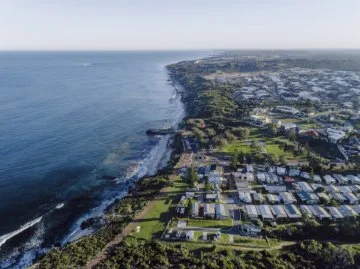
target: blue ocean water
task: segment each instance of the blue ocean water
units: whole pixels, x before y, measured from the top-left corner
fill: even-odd
[[[55,243],[62,243],[79,235],[79,222],[81,218],[99,209],[104,202],[121,193],[125,188],[122,179],[155,172],[165,154],[167,142],[165,138],[148,138],[144,132],[149,128],[166,126],[177,123],[182,114],[182,104],[176,99],[165,68],[166,64],[188,59],[193,59],[206,56],[208,52],[0,52],[0,239],[20,229],[25,224],[32,227],[23,231],[0,245],[0,268],[23,268],[39,250]],[[104,175],[115,176],[116,180],[103,179]],[[40,218],[35,224],[31,221]]]

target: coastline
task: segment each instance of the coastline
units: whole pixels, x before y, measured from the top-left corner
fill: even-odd
[[[121,233],[122,229],[131,222],[142,209],[138,210],[132,217],[121,221],[119,227],[114,227],[114,225],[110,223],[105,223],[107,213],[114,208],[120,205],[131,197],[130,199],[134,199],[133,195],[136,190],[141,187],[145,180],[160,177],[167,177],[172,170],[178,159],[179,158],[177,154],[178,150],[175,144],[176,134],[170,134],[161,137],[157,145],[149,152],[149,156],[144,160],[139,168],[131,177],[127,179],[129,183],[128,186],[115,197],[110,200],[104,201],[97,209],[101,206],[101,213],[93,216],[86,215],[86,217],[81,217],[74,224],[79,228],[71,232],[62,242],[61,246],[45,250],[40,256],[35,257],[29,268],[42,268],[41,264],[44,258],[52,254],[50,253],[70,245],[76,244],[86,239],[99,236],[102,237],[104,233],[110,233],[112,237],[117,234]],[[177,112],[170,126],[176,129],[180,123],[186,116],[185,104],[183,102],[183,92],[179,90],[182,86],[174,79],[167,66],[165,66],[168,77],[171,82],[171,86],[175,92],[175,96],[171,98],[170,102],[174,102],[176,107],[175,109]],[[92,225],[84,229],[80,228],[83,223],[96,218],[100,218],[103,223],[94,228]],[[155,171],[145,171],[146,161],[153,161],[152,155],[159,160]],[[156,154],[159,149],[160,153]],[[150,202],[151,198],[147,201]]]

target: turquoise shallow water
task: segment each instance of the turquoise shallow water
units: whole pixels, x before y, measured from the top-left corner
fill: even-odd
[[[125,188],[120,179],[154,172],[161,161],[161,156],[164,152],[166,143],[158,138],[149,138],[144,134],[148,128],[165,126],[174,124],[182,112],[180,103],[174,97],[174,90],[168,81],[165,65],[185,59],[193,59],[206,56],[204,52],[12,52],[0,52],[0,227],[0,237],[21,229],[21,225],[28,224],[32,227],[13,237],[0,246],[1,263],[0,268],[20,268],[25,266],[38,250],[57,242],[63,242],[75,236],[74,231],[78,231],[76,220],[100,209],[103,202],[119,194]],[[104,175],[117,176],[119,180],[103,180]],[[42,216],[42,219],[33,225],[30,221]]]

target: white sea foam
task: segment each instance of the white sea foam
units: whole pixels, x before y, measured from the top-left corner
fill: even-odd
[[[61,209],[64,205],[64,203],[60,203],[55,207],[56,211],[57,209]]]
[[[39,253],[40,247],[43,241],[43,237],[45,232],[44,224],[40,222],[36,229],[34,234],[31,237],[21,248],[17,248],[13,250],[11,254],[4,260],[0,261],[0,269],[23,269],[28,267],[32,262],[38,253]]]
[[[40,217],[35,219],[28,222],[23,225],[18,229],[12,232],[5,234],[1,236],[0,237],[0,247],[7,241],[17,235],[28,229],[38,223],[42,220],[42,216]]]

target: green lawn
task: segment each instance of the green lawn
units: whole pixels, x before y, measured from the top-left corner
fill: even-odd
[[[184,192],[187,187],[187,183],[183,182],[178,176],[172,178],[173,182],[174,182],[173,186],[164,188],[162,191],[163,196],[152,201],[154,204],[144,217],[143,219],[138,220],[138,224],[140,227],[140,233],[133,232],[133,236],[144,239],[159,238],[164,230],[168,222],[174,214],[175,208],[179,201],[181,196]]]
[[[244,237],[238,236],[234,236],[234,243],[246,247],[263,248],[268,248],[269,246],[266,240],[264,239],[259,239]]]
[[[195,219],[190,219],[185,218],[187,219],[182,219],[188,221],[187,226],[192,227],[214,228],[218,228],[223,229],[223,228],[227,229],[228,228],[230,229],[232,226],[232,219],[219,220],[203,219],[199,220]]]

